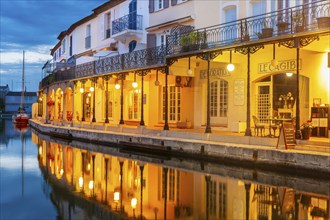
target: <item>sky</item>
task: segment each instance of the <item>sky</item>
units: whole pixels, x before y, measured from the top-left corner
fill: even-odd
[[[63,31],[67,30],[72,24],[91,14],[94,9],[108,0],[0,0],[0,86],[8,85],[11,91],[21,91],[23,54],[23,49],[25,52],[25,85],[26,91],[37,91],[39,83],[42,78],[42,68],[46,61],[52,58],[50,55],[50,51],[58,42],[57,36]]]

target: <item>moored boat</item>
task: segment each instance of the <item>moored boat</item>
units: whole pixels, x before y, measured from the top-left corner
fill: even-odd
[[[24,65],[25,55],[25,51],[23,51],[23,58],[22,75],[22,88],[21,101],[20,106],[17,113],[13,116],[13,123],[18,124],[27,124],[29,119],[29,118],[28,114],[25,113],[24,108]]]

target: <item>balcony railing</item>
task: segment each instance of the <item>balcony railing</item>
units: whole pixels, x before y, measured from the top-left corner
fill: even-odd
[[[43,88],[53,83],[58,82],[70,80],[75,79],[75,68],[73,64],[61,63],[56,63],[62,65],[58,65],[57,68],[54,69],[52,73],[46,76],[46,77],[42,79],[41,84],[39,84],[39,89]]]
[[[129,14],[113,21],[112,24],[112,35],[115,35],[122,32],[126,30],[142,30],[142,20],[143,16],[141,15]]]
[[[231,45],[239,43],[268,39],[272,40],[272,37],[287,37],[293,34],[300,32],[307,34],[314,31],[325,31],[329,32],[330,20],[330,2],[320,1],[322,2],[316,2],[261,15],[251,17],[219,25],[196,30],[189,26],[179,26],[172,30],[167,47],[162,46],[135,51],[128,53],[102,58],[96,61],[86,63],[75,66],[74,71],[68,69],[65,77],[66,66],[59,67],[64,63],[55,63],[56,67],[50,68],[52,74],[44,78],[41,83],[43,88],[50,83],[65,80],[77,79],[100,74],[114,73],[124,71],[131,71],[137,69],[143,69],[166,65],[165,60],[166,56],[174,56],[185,55],[184,53],[188,51],[198,52],[201,50],[214,48]],[[325,17],[325,22],[321,23],[321,17]],[[60,69],[65,71],[54,71]]]
[[[329,28],[330,6],[328,1],[320,1],[303,5],[256,16],[246,18],[218,25],[196,30],[187,31],[187,27],[178,28],[172,31],[170,36],[167,54],[172,55],[178,54],[190,51],[195,51],[230,45],[247,41],[251,41],[292,34],[303,32]],[[321,24],[321,17],[326,17],[324,22]]]

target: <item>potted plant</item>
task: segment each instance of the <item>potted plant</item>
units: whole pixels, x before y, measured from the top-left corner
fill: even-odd
[[[278,30],[279,33],[283,33],[284,32],[288,29],[289,25],[289,24],[288,22],[281,19],[280,19],[277,24]]]
[[[322,29],[325,28],[330,28],[330,17],[328,16],[321,16],[323,17],[318,17],[317,20],[318,24],[318,28]]]
[[[311,120],[307,120],[306,122],[301,125],[301,129],[302,139],[307,140],[309,139],[312,131],[312,127],[313,128]]]
[[[263,22],[263,28],[262,28],[261,33],[259,32],[258,34],[257,32],[257,36],[259,37],[259,39],[265,38],[272,37],[273,33],[273,28],[269,27],[268,27],[266,19]]]
[[[303,20],[303,15],[302,13],[298,11],[299,12],[294,13],[292,17],[293,22],[295,26],[295,32],[298,33],[296,32],[300,32],[304,31]]]
[[[189,51],[198,49],[198,33],[196,32],[190,32],[189,34],[181,36],[179,39],[179,42],[182,47],[181,50],[183,52],[187,52]]]

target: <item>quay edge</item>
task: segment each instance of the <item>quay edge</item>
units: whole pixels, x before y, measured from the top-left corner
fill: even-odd
[[[29,120],[30,126],[41,133],[66,139],[78,140],[86,142],[91,142],[103,145],[116,145],[120,147],[120,144],[129,143],[134,144],[142,150],[143,145],[151,148],[154,146],[159,149],[162,154],[167,150],[170,155],[174,157],[186,157],[205,161],[216,162],[222,162],[229,165],[244,166],[259,169],[290,173],[295,175],[314,176],[321,179],[326,178],[330,175],[330,156],[328,152],[320,152],[304,151],[292,149],[278,149],[273,146],[266,146],[246,144],[230,143],[226,143],[218,141],[213,141],[205,140],[201,134],[201,139],[193,139],[173,137],[169,137],[170,131],[157,131],[160,133],[143,134],[143,132],[139,133],[131,133],[95,130],[84,129],[72,127],[67,127],[41,123],[37,120]],[[245,139],[255,139],[258,137],[242,137]],[[266,138],[258,138],[262,141]],[[157,152],[157,149],[152,150]]]

